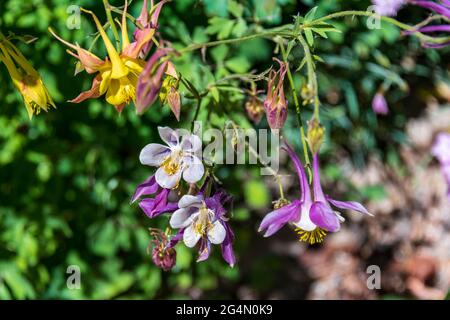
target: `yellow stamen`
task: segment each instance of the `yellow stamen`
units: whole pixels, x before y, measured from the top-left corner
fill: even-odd
[[[323,242],[326,235],[327,235],[327,231],[321,228],[317,227],[314,230],[310,231],[306,231],[300,228],[296,228],[295,230],[299,236],[299,241],[308,242],[309,242],[309,244],[321,243]]]
[[[180,151],[181,152],[176,152],[166,157],[162,163],[161,166],[165,171],[168,175],[172,175],[176,174],[179,170],[181,166],[181,156],[182,152]]]
[[[200,210],[199,215],[196,222],[195,221],[194,228],[195,232],[203,237],[207,234],[208,230],[212,228],[214,226],[211,222],[210,212],[208,208],[204,205],[203,206]]]

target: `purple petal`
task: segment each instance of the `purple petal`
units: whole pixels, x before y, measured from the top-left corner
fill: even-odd
[[[319,227],[324,229],[330,232],[337,232],[340,228],[340,224],[339,220],[337,216],[329,206],[322,202],[314,202],[310,210],[310,217],[311,221]]]
[[[450,25],[430,25],[432,26],[427,26],[414,30],[404,32],[404,34],[410,34],[416,32],[424,33],[439,32],[450,32]]]
[[[317,153],[313,155],[313,187],[314,197],[315,201],[326,202],[325,196],[323,192],[320,180],[320,171],[319,164],[318,155]]]
[[[226,231],[226,236],[224,241],[221,245],[221,247],[222,255],[225,261],[232,267],[234,266],[236,261],[233,249],[232,244],[234,240],[234,234],[231,228],[228,223],[222,221],[222,223]]]
[[[372,216],[373,216],[363,205],[357,202],[351,201],[341,201],[335,200],[327,196],[327,200],[334,206],[341,209],[353,210],[354,211]]]
[[[177,234],[170,239],[168,246],[169,248],[173,248],[179,241],[183,239],[183,236],[185,228],[181,229],[180,229]]]
[[[449,42],[445,42],[440,44],[430,43],[424,43],[423,46],[424,48],[439,49],[446,47],[450,45],[450,40]]]
[[[209,257],[211,253],[211,243],[206,239],[202,238],[200,241],[199,254],[199,258],[198,256],[197,262],[201,262],[207,260]]]
[[[298,221],[300,219],[301,209],[301,200],[294,200],[292,203],[276,210],[275,210],[268,214],[266,216],[261,223],[259,230],[260,232],[266,230],[264,237],[268,237],[274,234],[286,224],[290,222]]]
[[[410,1],[412,4],[426,8],[431,10],[448,18],[450,18],[450,9],[446,7],[443,5],[430,1]]]
[[[298,175],[301,189],[301,198],[302,202],[309,203],[311,202],[311,192],[304,168],[299,158],[290,145],[289,145],[285,142],[283,147],[282,147],[288,154],[293,162]]]
[[[167,198],[170,190],[164,189],[154,198],[147,198],[142,200],[139,205],[144,212],[149,218],[153,218],[158,216],[164,213],[172,211],[178,209],[178,205],[175,203],[168,203]]]
[[[156,182],[154,175],[152,175],[145,181],[137,187],[135,192],[133,196],[132,195],[131,203],[133,203],[139,198],[144,195],[148,195],[156,193],[158,190],[159,186]]]

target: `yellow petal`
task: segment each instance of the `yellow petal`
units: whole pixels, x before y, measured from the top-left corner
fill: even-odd
[[[122,51],[126,51],[124,50],[130,45],[130,41],[128,36],[127,23],[126,15],[127,11],[128,1],[126,0],[125,2],[125,6],[123,11],[122,22],[122,45]]]
[[[86,10],[82,8],[81,10],[87,13],[92,15],[93,19],[102,38],[111,61],[112,66],[112,70],[111,79],[118,79],[124,77],[128,74],[128,70],[123,63],[118,52],[117,52],[99,21],[95,14],[92,11]]]

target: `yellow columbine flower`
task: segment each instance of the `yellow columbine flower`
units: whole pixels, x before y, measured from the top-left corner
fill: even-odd
[[[109,104],[114,105],[119,112],[131,101],[135,102],[136,98],[136,87],[138,78],[144,67],[145,61],[139,58],[139,54],[144,46],[151,40],[154,34],[155,30],[150,28],[143,30],[144,34],[138,40],[131,43],[128,36],[126,15],[127,7],[127,2],[123,12],[121,27],[122,39],[122,46],[120,54],[115,48],[95,14],[88,10],[82,9],[85,13],[91,14],[93,18],[99,33],[107,50],[107,56],[103,61],[92,53],[64,40],[54,33],[51,27],[49,30],[55,37],[75,51],[67,51],[79,60],[84,70],[89,73],[97,73],[90,90],[82,93],[70,102],[79,103],[87,99],[106,95],[106,100]]]
[[[39,114],[41,110],[47,111],[50,106],[56,107],[52,99],[39,74],[26,59],[17,47],[4,37],[0,35],[0,61],[4,63],[10,75],[14,85],[23,97],[28,114],[31,120],[33,114]]]

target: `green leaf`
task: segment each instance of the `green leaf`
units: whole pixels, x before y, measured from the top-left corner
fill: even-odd
[[[248,60],[244,57],[242,56],[238,56],[231,59],[226,62],[226,67],[230,69],[232,71],[238,73],[243,73],[247,72],[250,68],[250,64]]]
[[[314,43],[314,37],[312,32],[311,29],[306,29],[304,30],[307,41],[310,47],[313,47]]]
[[[244,11],[244,7],[239,3],[233,0],[228,0],[228,10],[233,16],[237,18],[241,18]]]

